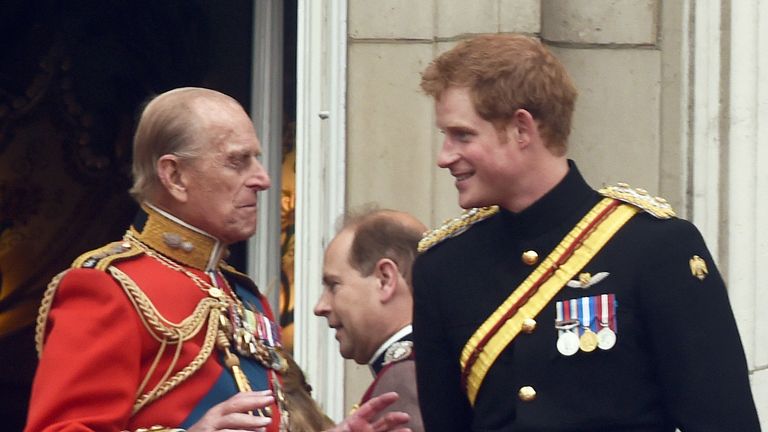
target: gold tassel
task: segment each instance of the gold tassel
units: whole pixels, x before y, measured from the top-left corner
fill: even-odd
[[[242,392],[248,392],[253,391],[245,374],[240,366],[240,359],[230,351],[230,343],[224,332],[220,330],[217,336],[217,347],[223,351],[225,359],[225,364],[231,371],[239,391]],[[264,417],[271,417],[271,411],[268,407],[264,409],[257,409],[257,415]],[[253,415],[253,411],[247,413]]]

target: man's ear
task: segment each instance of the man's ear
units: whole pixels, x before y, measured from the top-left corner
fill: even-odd
[[[522,148],[526,148],[538,133],[538,125],[530,112],[524,109],[516,110],[511,119],[507,124],[507,138],[508,142],[513,142]]]
[[[175,155],[167,154],[160,157],[157,162],[157,170],[160,181],[167,193],[177,200],[183,202],[187,201],[187,190],[185,178],[181,170],[181,160]]]
[[[393,260],[388,258],[381,258],[376,264],[374,272],[379,284],[378,289],[379,302],[385,303],[389,301],[395,294],[400,276],[399,268]]]

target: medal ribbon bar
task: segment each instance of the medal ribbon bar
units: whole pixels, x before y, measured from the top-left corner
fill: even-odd
[[[548,304],[560,289],[589,262],[620,228],[640,210],[635,206],[623,204],[617,200],[605,198],[588,212],[536,269],[530,274],[476,331],[463,348],[460,359],[462,370],[462,384],[467,393],[470,402],[473,406],[480,387],[488,371],[503,350],[520,332],[524,318],[533,318]]]

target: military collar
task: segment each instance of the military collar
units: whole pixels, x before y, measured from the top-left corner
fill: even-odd
[[[412,347],[412,325],[409,324],[394,334],[382,344],[372,357],[368,364],[374,376],[378,374],[387,363],[400,360],[410,354]]]
[[[145,201],[131,228],[131,230],[138,240],[160,253],[182,264],[204,271],[211,271],[217,268],[226,252],[226,248],[218,239]]]
[[[563,179],[553,188],[530,206],[521,212],[515,213],[502,208],[500,214],[506,226],[511,227],[523,238],[531,238],[536,237],[552,229],[552,227],[570,220],[570,218],[582,216],[599,196],[587,183],[579,171],[574,161],[568,160],[569,170]]]

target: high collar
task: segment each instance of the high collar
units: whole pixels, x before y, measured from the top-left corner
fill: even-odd
[[[586,182],[573,161],[568,159],[569,170],[562,180],[551,190],[523,211],[516,213],[501,208],[501,219],[509,226],[514,226],[519,234],[529,238],[537,236],[551,229],[552,227],[570,220],[575,215],[580,216],[584,211],[584,207],[592,203],[592,198],[596,199],[597,194]]]
[[[373,374],[376,375],[380,372],[384,365],[386,350],[392,345],[397,342],[404,341],[412,341],[412,325],[408,323],[408,325],[396,332],[385,341],[374,354],[372,358],[369,362],[369,366]]]
[[[160,253],[182,264],[204,271],[211,271],[216,269],[226,254],[226,248],[219,240],[207,233],[154,206],[148,202],[144,202],[131,227],[132,232],[139,240]]]

